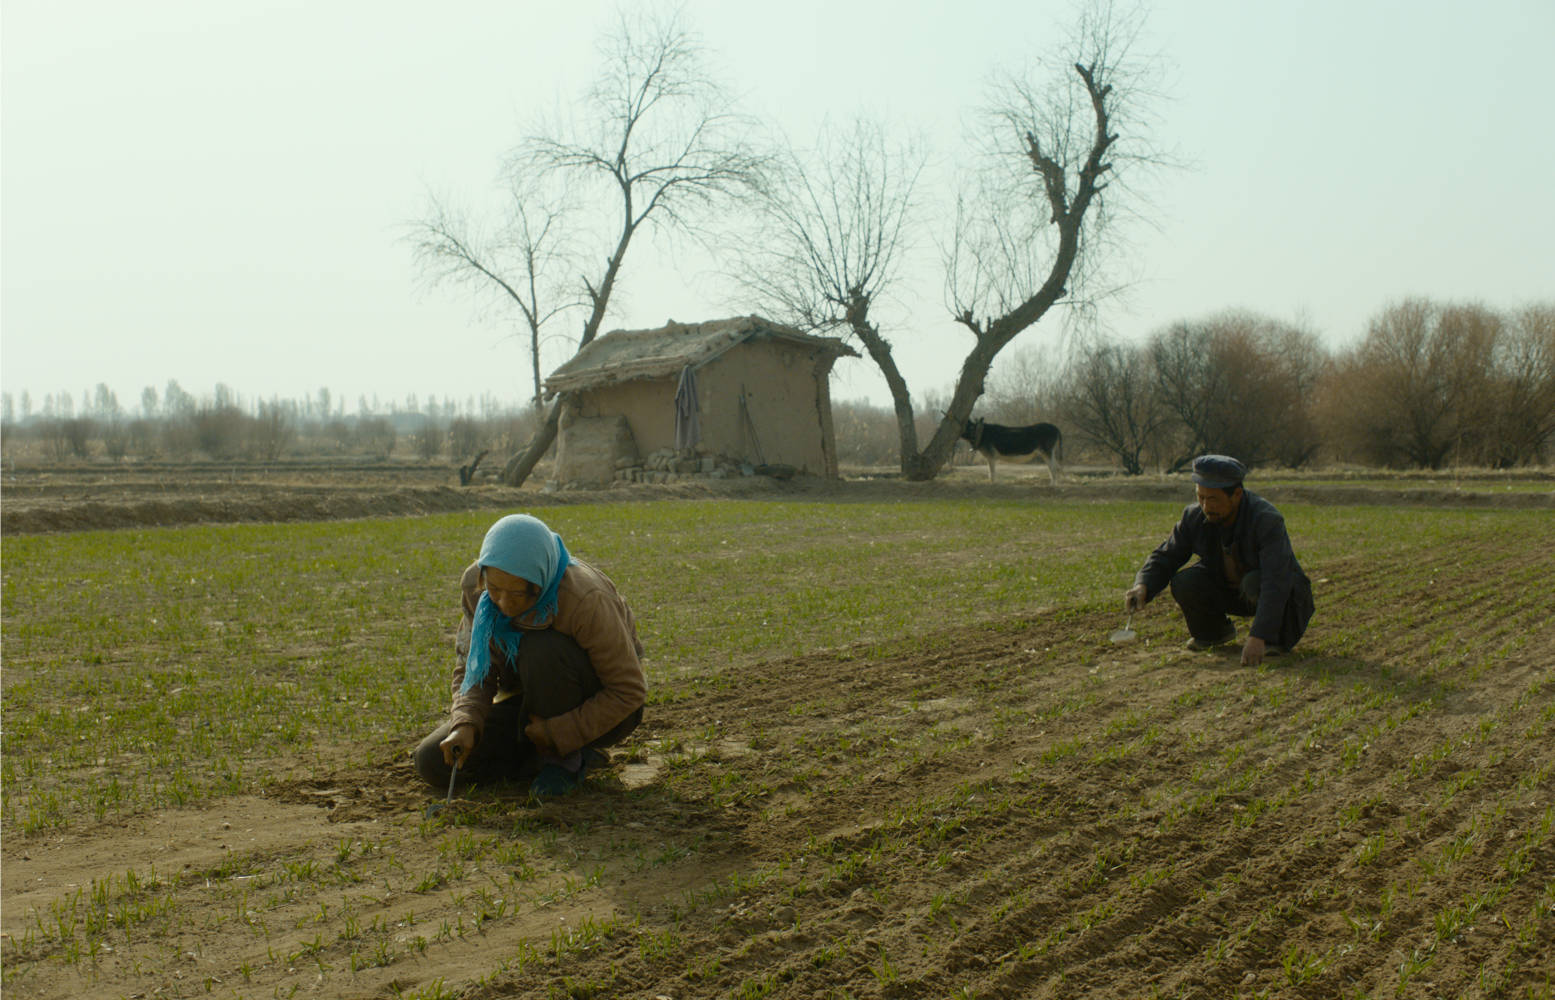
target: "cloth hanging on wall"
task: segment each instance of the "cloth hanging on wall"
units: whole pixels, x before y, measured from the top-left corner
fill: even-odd
[[[700,442],[701,435],[695,373],[690,365],[686,365],[681,372],[675,396],[675,440],[677,450],[687,450],[693,448]]]

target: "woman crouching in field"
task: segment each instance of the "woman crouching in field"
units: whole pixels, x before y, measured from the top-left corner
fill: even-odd
[[[459,631],[449,720],[421,742],[414,756],[417,773],[434,787],[446,787],[457,758],[460,778],[480,782],[512,780],[536,772],[529,789],[534,796],[560,796],[577,788],[589,768],[609,760],[599,748],[619,742],[639,725],[647,689],[633,614],[606,574],[570,556],[560,537],[532,515],[508,515],[487,531],[477,562],[465,570],[461,580],[463,615]]]

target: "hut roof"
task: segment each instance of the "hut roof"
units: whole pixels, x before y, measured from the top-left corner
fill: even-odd
[[[838,338],[816,337],[753,315],[693,324],[673,323],[655,330],[614,330],[598,337],[550,374],[544,384],[547,395],[642,379],[674,378],[688,365],[698,369],[737,345],[753,339],[778,340],[835,357],[858,354]]]

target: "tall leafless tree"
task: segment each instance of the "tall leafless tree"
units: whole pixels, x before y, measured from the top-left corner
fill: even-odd
[[[437,195],[429,194],[426,216],[410,225],[407,237],[424,276],[431,285],[451,284],[467,288],[479,296],[493,295],[501,305],[517,308],[523,319],[530,361],[533,405],[541,406],[541,346],[543,329],[563,311],[581,305],[580,299],[567,291],[565,272],[573,266],[571,247],[565,242],[568,206],[558,190],[547,190],[542,178],[509,172],[507,217],[489,235],[464,212]]]
[[[870,309],[890,290],[900,270],[914,216],[916,187],[925,165],[925,154],[917,142],[891,143],[879,122],[860,117],[844,127],[823,126],[813,149],[803,154],[790,148],[766,178],[757,201],[756,237],[735,248],[734,275],[754,297],[756,308],[802,329],[825,330],[840,328],[858,338],[884,377],[892,395],[903,454],[916,437],[910,391],[892,353],[892,347],[873,320]]]
[[[947,296],[953,320],[974,336],[951,395],[927,445],[921,448],[911,393],[897,363],[893,344],[874,315],[905,252],[922,158],[910,146],[892,147],[870,126],[857,127],[832,155],[797,161],[788,181],[767,190],[780,263],[767,280],[766,299],[790,307],[780,318],[811,327],[841,327],[859,341],[887,382],[899,427],[901,471],[906,479],[931,479],[948,460],[999,352],[1068,297],[1072,280],[1084,275],[1103,243],[1096,235],[1108,216],[1102,193],[1117,181],[1120,166],[1152,158],[1119,145],[1118,121],[1133,123],[1133,100],[1143,94],[1128,87],[1139,20],[1115,15],[1109,2],[1103,0],[1081,19],[1061,67],[1046,85],[1015,78],[998,86],[994,105],[986,114],[993,153],[973,195],[962,199],[945,261]]]
[[[1172,471],[1185,466],[1193,457],[1206,451],[1218,428],[1227,422],[1222,401],[1226,394],[1227,369],[1215,360],[1214,331],[1206,324],[1178,322],[1152,336],[1147,347],[1156,395],[1162,405],[1175,416],[1179,439],[1170,466]]]
[[[635,238],[646,226],[680,234],[694,231],[709,210],[753,183],[765,162],[749,140],[750,122],[736,113],[723,87],[707,73],[702,46],[676,15],[633,14],[623,11],[613,32],[604,39],[600,72],[581,105],[577,120],[525,138],[511,156],[509,168],[515,175],[543,179],[569,190],[587,221],[579,221],[576,233],[607,232],[602,253],[580,247],[578,260],[603,261],[596,271],[586,267],[577,277],[585,318],[575,348],[582,349],[600,332]],[[554,441],[562,408],[569,402],[565,394],[554,402],[526,447],[508,459],[502,479],[510,485],[521,485]]]

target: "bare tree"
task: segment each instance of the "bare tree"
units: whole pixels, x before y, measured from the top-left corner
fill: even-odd
[[[1454,452],[1459,463],[1494,464],[1503,413],[1496,370],[1496,359],[1506,330],[1502,315],[1480,304],[1455,304],[1442,307],[1433,340],[1448,374],[1446,381]]]
[[[1278,463],[1290,468],[1298,468],[1313,460],[1323,444],[1316,417],[1316,389],[1332,367],[1332,357],[1317,334],[1306,326],[1275,323],[1266,329],[1264,348],[1267,357],[1277,370],[1280,382],[1277,397],[1285,407],[1284,413],[1275,417],[1278,422],[1272,436],[1271,453]]]
[[[248,418],[226,395],[219,392],[215,402],[204,402],[192,415],[192,432],[196,447],[210,458],[224,460],[237,457],[241,451]]]
[[[1453,436],[1447,370],[1432,338],[1438,307],[1425,300],[1411,299],[1387,309],[1371,322],[1365,340],[1353,360],[1366,376],[1359,390],[1383,407],[1374,411],[1370,436],[1374,455],[1393,465],[1400,457],[1414,465],[1436,469],[1443,463],[1452,446]]]
[[[1086,436],[1117,457],[1129,475],[1138,475],[1144,471],[1143,455],[1154,446],[1168,416],[1160,401],[1146,352],[1133,344],[1093,343],[1080,349],[1068,367],[1068,394],[1062,409],[1067,418]]]
[[[508,214],[493,234],[486,234],[464,213],[429,192],[426,216],[411,224],[407,239],[427,281],[432,285],[451,284],[465,287],[478,295],[494,295],[499,303],[517,309],[524,321],[531,372],[533,406],[541,406],[541,345],[543,328],[564,311],[582,304],[577,296],[567,292],[562,273],[574,265],[570,249],[565,243],[568,207],[559,189],[546,187],[545,178],[520,170],[509,171]]]
[[[1114,248],[1109,235],[1116,210],[1105,192],[1126,190],[1128,170],[1160,160],[1146,145],[1148,129],[1142,116],[1150,95],[1142,74],[1154,63],[1134,51],[1142,26],[1142,14],[1118,12],[1108,0],[1102,0],[1081,16],[1067,50],[1074,62],[1045,86],[1014,77],[999,85],[988,112],[993,168],[982,173],[971,198],[963,196],[958,207],[956,233],[946,255],[946,298],[954,319],[976,338],[963,363],[949,407],[910,475],[930,476],[951,450],[980,393],[993,359],[1019,334],[1040,321],[1060,303],[1082,311],[1101,294],[1099,277]]]
[[[615,30],[603,40],[601,69],[574,122],[525,138],[509,159],[509,176],[524,179],[521,190],[567,190],[581,218],[566,220],[569,237],[602,228],[608,235],[603,254],[577,244],[577,260],[604,261],[597,271],[584,271],[577,278],[586,315],[576,347],[581,350],[600,332],[635,237],[647,226],[683,233],[694,231],[705,211],[752,182],[764,162],[747,140],[748,122],[736,113],[722,87],[707,74],[700,44],[677,16],[633,15],[623,10]],[[472,276],[470,280],[512,288],[519,283],[497,281],[499,272],[486,251],[472,242],[460,250],[450,239],[465,232],[460,219],[441,226],[435,215],[419,228],[429,259]],[[508,485],[522,485],[554,440],[562,408],[571,401],[565,394],[554,403],[525,448],[510,458],[502,474]],[[562,221],[537,208],[529,217],[529,243],[544,246]],[[519,287],[514,299],[532,302]]]
[[[69,417],[58,422],[65,443],[68,447],[68,453],[78,458],[87,458],[90,453],[90,439],[96,432],[96,423],[88,417]]]
[[[1204,452],[1227,421],[1223,400],[1226,395],[1227,370],[1215,359],[1214,332],[1208,325],[1178,322],[1152,336],[1147,348],[1158,401],[1176,418],[1176,432],[1172,435],[1175,445],[1170,464],[1171,471],[1182,468],[1195,456]]]
[[[412,444],[415,454],[424,461],[430,462],[441,453],[446,435],[440,423],[428,417],[412,435]]]
[[[1539,461],[1551,441],[1555,439],[1555,302],[1527,306],[1513,316],[1497,348],[1495,364],[1495,400],[1498,413],[1487,455],[1489,463],[1499,468]]]
[[[1312,415],[1312,392],[1329,359],[1317,337],[1306,329],[1245,311],[1232,311],[1204,320],[1179,322],[1151,336],[1147,349],[1155,391],[1162,406],[1175,418],[1163,434],[1171,469],[1183,468],[1197,455],[1209,450],[1234,455],[1252,467],[1275,461],[1295,468],[1311,460],[1320,442]]]
[[[1477,306],[1443,306],[1418,297],[1389,306],[1371,320],[1364,341],[1336,361],[1333,376],[1325,381],[1322,408],[1327,434],[1344,452],[1377,464],[1440,468],[1454,453],[1469,454],[1489,420],[1484,406],[1493,392],[1493,358],[1501,326],[1500,318]]]
[[[355,430],[355,436],[359,447],[368,454],[380,460],[388,460],[392,454],[398,437],[394,424],[385,416],[370,416],[358,420]]]
[[[259,401],[256,414],[249,426],[249,445],[254,455],[262,461],[275,463],[297,440],[297,430],[295,415],[296,405],[273,397],[269,402]]]
[[[858,338],[885,379],[893,399],[904,473],[915,456],[917,435],[910,390],[870,310],[892,286],[906,248],[905,235],[913,215],[915,189],[924,167],[925,155],[916,143],[891,144],[879,122],[859,117],[844,129],[823,126],[814,149],[806,155],[789,148],[766,178],[757,203],[757,237],[736,248],[734,276],[754,297],[757,308],[804,330],[842,329]]]
[[[922,160],[907,146],[893,149],[868,128],[857,128],[838,154],[796,168],[797,179],[767,193],[781,202],[766,211],[781,223],[773,233],[785,244],[778,257],[789,265],[777,276],[785,287],[768,297],[791,307],[782,318],[812,327],[840,326],[859,341],[886,381],[898,420],[901,471],[907,479],[931,479],[948,460],[999,352],[1068,297],[1071,280],[1084,275],[1102,241],[1096,235],[1108,216],[1102,197],[1122,165],[1150,159],[1132,151],[1119,152],[1115,123],[1131,114],[1132,101],[1141,94],[1125,86],[1137,21],[1116,17],[1106,0],[1082,19],[1063,65],[1047,86],[1016,78],[1001,84],[987,118],[992,153],[973,195],[960,200],[954,236],[945,255],[947,297],[953,320],[974,336],[951,396],[922,449],[911,393],[893,355],[893,345],[874,315],[898,265]]]

